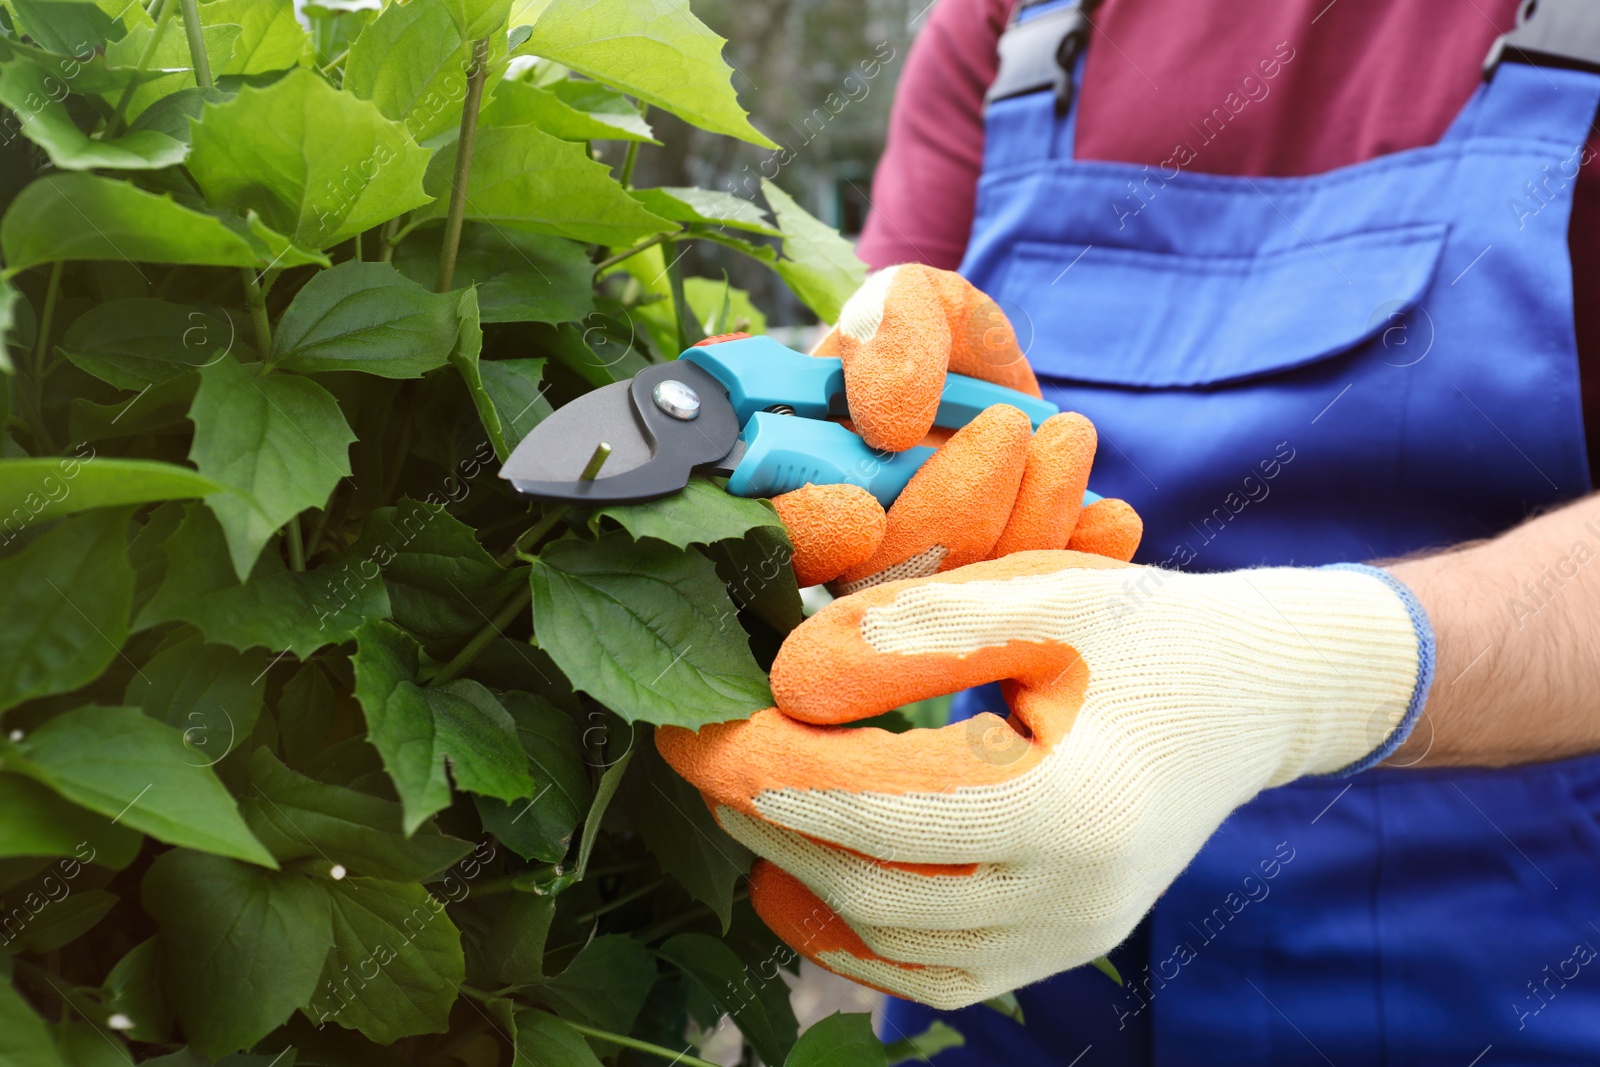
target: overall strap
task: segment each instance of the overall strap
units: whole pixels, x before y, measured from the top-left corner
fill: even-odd
[[[1502,136],[1554,142],[1578,150],[1590,139],[1600,99],[1600,0],[1524,0],[1514,29],[1495,40],[1483,65],[1485,84],[1452,126],[1445,140],[1469,136]]]
[[[1075,137],[1077,88],[1081,83],[1084,52],[1093,26],[1089,16],[1104,0],[1025,0],[1017,6],[998,44],[999,68],[985,96],[986,148],[985,171],[992,171],[1016,164],[1026,165],[1046,156],[1072,156]]]

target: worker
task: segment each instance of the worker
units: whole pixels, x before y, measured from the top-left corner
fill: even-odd
[[[1600,197],[1592,127],[1600,97],[1600,5],[1578,0],[1381,3],[1376,0],[1282,0],[1269,4],[940,0],[906,61],[861,254],[881,270],[847,306],[828,344],[846,361],[854,426],[880,448],[911,445],[931,422],[929,372],[984,363],[1023,386],[1022,351],[1046,397],[1075,415],[1044,443],[999,415],[950,439],[912,514],[841,522],[851,505],[781,500],[813,578],[847,560],[838,598],[789,635],[771,672],[776,706],[744,722],[659,732],[660,749],[703,792],[722,826],[756,852],[751,901],[784,940],[826,967],[890,994],[884,1036],[915,1034],[942,1017],[967,1038],[936,1065],[1252,1064],[1593,1065],[1600,1060],[1600,507],[1590,491],[1600,414]],[[899,735],[848,725],[912,700],[956,691],[963,722]],[[1079,481],[1125,503],[1080,511],[1065,498]],[[1014,990],[1020,1021],[984,1003]],[[998,308],[933,268],[955,268]]]

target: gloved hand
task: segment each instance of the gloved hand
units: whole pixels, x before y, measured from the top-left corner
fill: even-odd
[[[923,579],[884,584],[830,604],[789,636],[773,666],[775,707],[746,720],[691,730],[663,727],[655,735],[667,761],[701,790],[722,826],[762,857],[751,876],[751,900],[766,922],[798,951],[830,969],[880,989],[945,1009],[968,1005],[1089,961],[1120,943],[1228,814],[1261,790],[1305,775],[1354,773],[1397,748],[1419,711],[1431,681],[1433,648],[1427,617],[1409,592],[1386,573],[1365,567],[1278,568],[1198,575],[1133,566],[1082,553],[1024,552]],[[916,700],[1002,679],[1011,721],[989,714],[939,729],[897,734],[842,725]]]
[[[841,358],[852,427],[873,447],[897,452],[925,442],[942,447],[918,472],[887,513],[865,489],[846,485],[808,486],[773,499],[791,535],[795,575],[802,586],[835,581],[838,592],[850,592],[887,579],[920,576],[1020,550],[1070,547],[1124,559],[1131,558],[1143,529],[1135,512],[1121,500],[1107,500],[1080,507],[1097,443],[1092,425],[1081,415],[1066,413],[1048,419],[1035,434],[1021,411],[1003,405],[990,409],[958,432],[930,431],[947,370],[994,382],[1039,397],[1038,385],[999,306],[955,273],[908,264],[878,271],[845,303],[838,324],[813,353]]]

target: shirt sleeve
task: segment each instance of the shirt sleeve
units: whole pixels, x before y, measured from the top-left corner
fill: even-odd
[[[936,0],[923,28],[909,50],[892,106],[885,148],[874,177],[869,214],[856,252],[873,269],[904,262],[918,262],[953,270],[963,258],[970,230],[983,151],[982,100],[998,66],[997,46],[1012,0]]]

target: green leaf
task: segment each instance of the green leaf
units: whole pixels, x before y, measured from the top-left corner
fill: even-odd
[[[267,235],[282,243],[281,235],[235,229],[219,218],[178,205],[170,196],[148,192],[126,182],[84,173],[55,174],[34,181],[15,197],[0,224],[0,245],[10,274],[36,265],[66,260],[100,260],[224,266],[265,266],[276,258]],[[310,261],[303,257],[277,259],[279,266]]]
[[[85,1021],[73,1021],[61,1025],[57,1035],[58,1046],[73,1067],[128,1067],[132,1058],[120,1036],[112,1036],[96,1023]]]
[[[8,1067],[69,1067],[53,1045],[47,1024],[37,1016],[27,1002],[12,986],[9,981],[0,978],[0,1063]]]
[[[1094,966],[1120,987],[1124,984],[1119,972],[1113,963],[1105,956],[1100,956],[1090,962]]]
[[[825,322],[835,322],[843,303],[865,282],[866,266],[856,256],[852,245],[830,227],[811,216],[772,181],[763,181],[763,190],[783,235],[782,256],[773,267],[799,298]]]
[[[738,331],[756,334],[764,333],[767,327],[766,316],[751,300],[747,292],[722,281],[698,277],[684,278],[686,300],[709,335]]]
[[[304,372],[354,370],[389,378],[414,378],[446,363],[456,339],[456,296],[435,293],[404,277],[389,264],[351,261],[317,273],[296,295],[284,313],[274,336],[272,362],[279,368]]]
[[[142,885],[142,904],[159,926],[163,979],[175,1013],[192,1047],[213,1058],[251,1047],[313,997],[332,935],[328,903],[316,886],[302,875],[265,870],[220,857],[177,849],[157,857]]]
[[[159,938],[152,936],[130,949],[112,969],[104,982],[102,1005],[108,1016],[119,1013],[127,1015],[134,1026],[126,1032],[129,1039],[147,1042],[164,1042],[170,1037],[173,1023],[171,1010],[161,980],[162,961]]]
[[[204,507],[191,507],[180,525],[163,543],[159,553],[166,562],[164,580],[138,616],[136,625],[139,630],[168,621],[185,621],[198,627],[208,640],[243,650],[259,646],[275,652],[285,649],[304,659],[321,647],[350,639],[365,618],[388,616],[390,609],[385,583],[338,559],[308,572],[290,572],[275,552],[263,553],[246,583],[238,582],[220,524]]]
[[[248,768],[252,791],[241,800],[241,809],[249,827],[281,863],[299,859],[319,859],[343,866],[354,874],[399,881],[418,881],[447,868],[471,851],[472,843],[444,835],[429,825],[408,838],[402,833],[401,805],[344,787],[322,783],[287,768],[263,747],[250,756]]]
[[[563,139],[575,141],[606,140],[639,141],[660,144],[651,135],[650,128],[626,99],[602,86],[593,85],[597,89],[622,103],[623,113],[584,110],[566,101],[554,89],[537,86],[528,81],[503,81],[495,90],[494,99],[482,110],[480,122],[485,126],[535,125],[546,132]],[[603,96],[597,103],[610,103]]]
[[[121,37],[126,31],[107,10],[87,0],[10,0],[8,6],[20,30],[43,48],[65,55],[85,55]]]
[[[116,895],[102,889],[80,889],[46,907],[41,903],[42,910],[33,920],[7,941],[7,951],[13,953],[45,953],[57,950],[81,937],[101,921],[120,900]]]
[[[271,658],[261,651],[243,652],[221,644],[206,644],[200,634],[191,630],[170,637],[129,683],[124,699],[128,705],[141,707],[148,715],[180,730],[191,761],[212,767],[248,737],[259,718]]]
[[[231,796],[208,766],[200,765],[184,746],[181,733],[131,708],[86,707],[68,711],[50,720],[15,744],[24,759],[7,767],[38,780],[71,801],[166,843],[218,853],[270,867],[275,865],[270,853],[250,834]]]
[[[15,59],[0,67],[0,101],[17,113],[23,135],[46,150],[53,164],[62,170],[117,169],[157,169],[181,163],[186,153],[185,145],[167,135],[149,130],[131,132],[121,137],[94,141],[77,126],[69,113],[61,85],[51,73],[27,60]]]
[[[694,16],[687,0],[554,0],[536,17],[531,38],[518,51],[553,60],[682,117],[694,125],[769,148],[780,147],[751,126],[732,89],[731,72],[720,56],[725,41]]]
[[[130,129],[136,131],[148,130],[162,133],[187,145],[191,134],[191,119],[198,120],[206,103],[221,103],[232,95],[214,87],[190,86],[164,95],[146,107],[130,125]],[[226,29],[236,31],[239,27],[230,26],[206,29]]]
[[[809,1026],[785,1059],[783,1067],[888,1067],[885,1047],[873,1033],[871,1015],[866,1013],[843,1013],[835,1012]]]
[[[199,309],[162,300],[141,298],[113,300],[94,306],[72,323],[59,343],[63,353],[72,363],[120,389],[139,390],[161,383],[237,352],[239,360],[248,362],[256,355],[239,334],[230,314],[226,321]]]
[[[292,0],[213,0],[200,6],[200,19],[205,25],[238,24],[242,33],[229,59],[212,70],[215,76],[260,74],[294,67],[309,49],[309,39],[297,21]]]
[[[369,726],[369,740],[377,748],[404,806],[404,829],[409,835],[425,818],[449,805],[451,793],[442,762],[448,758],[459,787],[508,800],[532,794],[533,786],[511,719],[476,682],[429,689],[416,684],[420,650],[416,642],[401,630],[383,621],[367,620],[357,633],[358,650],[354,657],[356,692]]]
[[[455,287],[476,286],[482,322],[513,322],[530,321],[555,323],[580,320],[593,310],[592,266],[584,245],[525,229],[517,224],[468,223],[463,229],[455,270]],[[432,227],[413,234],[395,250],[395,266],[414,281],[431,288],[435,280],[443,233],[442,228]]]
[[[223,491],[224,487],[186,467],[146,460],[100,458],[91,451],[89,458],[76,457],[0,460],[0,526],[8,540],[30,524],[89,509],[197,497]]]
[[[752,854],[720,828],[697,791],[667,765],[650,738],[638,741],[640,769],[627,780],[621,792],[629,822],[662,867],[696,899],[711,907],[727,932],[732,916],[734,886],[749,869]]]
[[[549,927],[554,916],[556,902],[554,898],[530,893],[512,893],[504,896],[498,906],[498,912],[479,941],[479,948],[490,971],[502,982],[512,984],[543,980],[542,967]]]
[[[465,206],[466,218],[522,225],[525,230],[607,245],[627,245],[647,236],[676,229],[674,224],[650,214],[611,177],[608,168],[592,159],[583,145],[563,140],[530,125],[482,128],[477,132]],[[413,214],[411,226],[446,215],[455,165],[456,145],[442,147],[429,163],[423,187],[437,199]]]
[[[547,701],[528,693],[507,693],[503,703],[514,721],[523,749],[531,761],[535,790],[531,800],[506,803],[486,797],[475,798],[485,829],[522,857],[548,863],[558,863],[569,850],[571,836],[593,799],[575,726],[570,717]]]
[[[796,1041],[798,1025],[789,1002],[787,984],[775,974],[769,978],[751,973],[732,949],[720,939],[699,933],[676,934],[659,947],[659,955],[697,982],[719,1011],[731,1014],[745,1038],[766,1063],[783,1063]]]
[[[225,98],[219,89],[199,89],[192,65],[192,58],[180,17],[170,22],[148,58],[147,71],[136,74],[139,62],[147,56],[155,26],[140,26],[106,48],[104,76],[118,83],[103,87],[109,101],[120,102],[124,84],[136,84],[125,113],[133,129],[155,129],[187,144],[189,137],[187,117],[175,122],[160,113],[172,108],[188,109],[187,99],[172,100],[180,94],[209,94],[212,99]],[[202,29],[205,50],[213,72],[228,64],[242,36],[242,26],[231,24],[213,25],[208,22]],[[74,87],[83,93],[91,90],[74,79]],[[142,123],[148,112],[156,111],[149,126]]]
[[[589,860],[603,822],[604,815],[621,784],[633,757],[633,750],[631,746],[602,772],[586,817],[580,843],[576,872],[576,876],[580,880],[586,873]]]
[[[722,584],[709,560],[694,551],[684,552],[652,540],[636,542],[619,531],[592,544],[568,537],[546,548],[531,571],[536,639],[574,684],[627,719],[692,726],[744,717],[772,702],[766,678],[752,656]]]
[[[445,904],[419,885],[364,878],[322,882],[333,911],[333,948],[327,955],[317,996],[311,1002],[306,1014],[318,1026],[330,1021],[359,1032],[384,1045],[414,1034],[443,1032],[448,1028],[450,1010],[466,974],[459,932],[445,911]]]
[[[0,562],[0,601],[6,608],[0,619],[0,646],[7,650],[0,658],[0,711],[37,696],[70,691],[96,678],[113,661],[128,633],[127,620],[134,582],[124,543],[128,511],[106,509],[70,519]]]
[[[576,956],[560,976],[526,988],[529,995],[565,1018],[612,1032],[627,1033],[632,1027],[657,977],[656,962],[649,949],[633,938],[621,935],[608,935],[595,938]]]
[[[537,1010],[523,1010],[516,1014],[517,1028],[515,1051],[515,1062],[520,1066],[526,1063],[530,1067],[602,1067],[601,1061],[595,1056],[583,1035],[555,1016]]]
[[[1023,1010],[1014,992],[1008,992],[983,1001],[983,1005],[1021,1024],[1025,1023]]]
[[[186,417],[199,383],[197,372],[184,372],[178,376],[143,390],[135,396],[108,404],[95,404],[80,396],[73,399],[69,409],[69,439],[90,443],[112,438],[161,433],[188,435],[191,428]]]
[[[600,83],[586,79],[576,79],[563,76],[549,82],[537,82],[540,86],[555,94],[564,103],[598,122],[614,127],[623,132],[609,134],[599,139],[629,139],[622,134],[630,134],[654,142],[650,125],[646,121],[640,107],[625,94]],[[556,70],[565,70],[560,65],[550,64]]]
[[[965,1047],[965,1039],[962,1034],[942,1021],[935,1020],[924,1032],[903,1038],[885,1046],[884,1050],[889,1067],[908,1061],[927,1062],[939,1053],[951,1048]]]
[[[480,364],[484,390],[493,406],[506,435],[508,445],[514,449],[512,442],[519,442],[543,419],[553,413],[553,408],[546,396],[546,387],[542,382],[545,359],[496,360]]]
[[[729,193],[692,187],[660,187],[634,190],[630,193],[654,214],[678,222],[728,227],[771,236],[779,236],[779,231],[772,227],[764,211],[754,202]]]
[[[473,529],[449,514],[444,506],[402,498],[398,506],[374,511],[349,556],[362,561],[364,571],[376,566],[386,583],[393,621],[425,644],[444,650],[478,632],[489,620],[488,612],[507,599],[526,575],[503,568],[477,541]]]
[[[387,6],[353,43],[345,67],[343,87],[358,98],[371,101],[388,118],[404,122],[419,143],[459,127],[475,40],[490,37],[489,64],[485,91],[491,90],[505,71],[506,36],[493,32],[504,24],[510,0],[413,0]]]
[[[0,779],[0,848],[0,856],[70,857],[83,862],[94,862],[113,870],[124,869],[138,853],[143,838],[136,831],[110,823],[107,819],[68,802],[38,783],[22,775],[2,773]]]
[[[257,377],[229,358],[201,369],[201,384],[189,415],[196,429],[189,455],[202,474],[238,492],[213,494],[205,500],[223,527],[236,575],[242,580],[250,576],[264,545],[283,524],[303,510],[322,505],[340,478],[351,474],[347,448],[356,439],[331,393],[308,379],[278,375]]]
[[[601,517],[614,519],[636,539],[653,538],[682,549],[694,544],[706,545],[730,538],[743,538],[749,531],[763,527],[785,530],[775,510],[768,501],[734,496],[711,480],[696,476],[681,491],[659,499],[639,504],[606,506],[592,513],[589,524],[592,530],[599,533]]]
[[[416,145],[403,126],[384,117],[371,103],[337,90],[309,70],[297,69],[265,88],[246,87],[224,104],[207,104],[193,128],[188,168],[211,204],[257,211],[268,226],[284,232],[295,245],[317,249],[328,248],[429,200],[421,185],[429,153]]]

